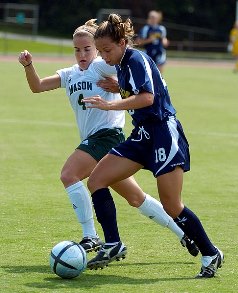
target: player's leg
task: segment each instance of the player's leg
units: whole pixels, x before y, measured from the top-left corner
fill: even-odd
[[[88,177],[91,173],[95,166],[96,166],[97,162],[91,155],[86,152],[79,149],[76,149],[69,157],[66,161],[62,169],[61,174],[61,180],[64,185],[65,189],[66,188],[74,184],[80,180],[82,180]]]
[[[127,248],[121,241],[118,229],[116,215],[116,208],[112,196],[108,187],[119,181],[131,176],[141,168],[141,165],[128,159],[110,154],[108,154],[99,162],[91,174],[88,180],[88,187],[91,193],[94,208],[98,222],[101,224],[104,233],[105,243],[95,258],[91,259],[88,263],[88,268],[93,269],[102,268],[112,261],[116,259],[124,258],[127,252]]]
[[[158,68],[161,73],[162,74],[163,74],[166,61],[166,53],[165,48],[163,51],[158,53],[155,58],[156,61],[155,62]]]
[[[234,72],[237,73],[238,73],[238,51],[235,56],[235,65]]]
[[[115,191],[127,200],[130,205],[137,208],[143,215],[164,227],[166,227],[174,233],[178,237],[181,244],[186,247],[191,255],[196,256],[200,252],[194,242],[189,239],[181,229],[165,211],[162,205],[159,201],[152,197],[148,194],[144,193],[137,183],[133,176],[128,178],[123,180],[111,186]]]
[[[105,238],[105,242],[112,243],[120,241],[119,233],[117,228],[116,215],[116,211],[113,199],[109,190],[108,186],[111,186],[119,181],[131,176],[138,171],[141,167],[141,165],[126,158],[117,156],[112,154],[108,154],[103,158],[102,158],[94,169],[90,176],[88,180],[88,187],[91,193],[93,203],[95,211],[98,221],[102,226],[104,233]],[[139,199],[142,203],[143,198]]]
[[[67,161],[63,169],[62,175],[63,181],[69,191],[72,204],[76,208],[75,211],[81,224],[83,225],[84,237],[80,244],[88,251],[90,250],[90,246],[87,250],[86,247],[92,245],[91,250],[95,250],[99,245],[103,244],[97,236],[95,238],[95,232],[91,201],[91,197],[89,197],[88,192],[81,180],[89,176],[96,165],[109,151],[113,147],[124,141],[125,139],[123,131],[119,128],[115,128],[113,129],[102,129],[90,136],[78,146],[77,150],[74,153]],[[65,184],[71,184],[75,183],[69,187]]]
[[[202,277],[213,277],[217,269],[221,264],[223,256],[210,241],[199,219],[193,212],[183,205],[181,198],[184,171],[188,171],[190,167],[189,147],[181,125],[177,119],[171,117],[163,124],[158,126],[154,140],[155,153],[156,155],[153,173],[157,179],[158,190],[161,202],[166,211],[190,239],[194,240],[202,255],[202,260],[203,270]],[[210,264],[213,270],[209,267]],[[161,140],[161,136],[164,138]]]
[[[179,166],[171,172],[158,176],[157,179],[158,190],[162,204],[167,213],[171,215],[174,219],[177,224],[184,232],[189,238],[194,240],[200,251],[202,255],[202,268],[201,272],[197,277],[213,277],[218,267],[222,266],[223,258],[223,254],[212,244],[205,231],[200,221],[196,215],[190,210],[182,204],[181,199],[181,194],[183,179],[183,171]]]
[[[92,206],[91,199],[89,195],[88,191],[84,184],[82,180],[88,177],[95,166],[96,166],[97,162],[90,154],[79,149],[76,149],[67,160],[64,165],[61,174],[61,180],[64,185],[77,218],[82,227],[83,233],[83,238],[80,243],[85,249],[87,251],[97,250],[100,247],[102,243],[97,234],[95,228],[93,216]]]

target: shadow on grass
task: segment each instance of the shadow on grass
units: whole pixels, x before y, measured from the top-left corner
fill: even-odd
[[[30,266],[2,266],[6,273],[17,273],[21,274],[28,273],[35,273],[50,274],[50,276],[45,278],[38,282],[30,282],[23,284],[27,287],[31,288],[52,289],[56,289],[77,288],[94,288],[109,284],[114,285],[122,284],[133,285],[153,284],[158,282],[169,281],[175,281],[194,280],[194,277],[176,277],[172,278],[169,275],[168,278],[150,278],[150,276],[145,276],[144,278],[140,276],[130,277],[122,275],[116,274],[105,274],[105,272],[109,272],[108,269],[103,270],[91,271],[87,270],[82,274],[80,276],[70,280],[66,279],[62,279],[55,275],[56,274],[51,273],[48,265],[32,265]],[[184,265],[188,265],[195,264],[192,262],[178,262],[174,261],[172,262],[136,263],[118,263],[110,264],[111,267],[124,266],[151,266],[161,264],[176,265],[180,264]]]
[[[22,274],[23,273],[45,273],[49,272],[50,269],[49,266],[45,265],[18,265],[16,266],[1,266],[2,269],[6,271],[5,272],[17,274],[16,273]]]
[[[104,285],[134,285],[138,286],[139,285],[143,285],[154,284],[165,281],[170,281],[168,282],[174,281],[195,280],[191,277],[184,277],[170,278],[172,277],[164,278],[152,278],[144,277],[146,278],[136,277],[130,277],[119,275],[114,274],[106,275],[100,275],[100,271],[98,274],[88,274],[85,272],[80,276],[74,279],[67,280],[65,279],[61,279],[56,277],[48,278],[44,278],[42,282],[37,282],[27,283],[24,285],[30,288],[47,289],[60,289],[64,290],[67,288],[82,288],[87,289],[100,287]]]
[[[17,265],[15,266],[1,266],[2,269],[9,273],[44,273],[44,274],[50,271],[50,267],[47,265]],[[147,263],[139,262],[135,262],[131,263],[127,262],[115,262],[110,264],[110,267],[123,266],[125,267],[130,266],[142,266],[161,265],[191,265],[195,264],[194,262],[174,261],[161,261],[159,262],[145,262]]]

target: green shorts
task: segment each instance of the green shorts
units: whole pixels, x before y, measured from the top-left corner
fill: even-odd
[[[108,129],[110,128],[106,128],[98,131],[94,134],[90,136],[86,139],[82,141],[80,145],[76,148],[88,153],[89,154],[97,161],[99,161],[114,147],[125,141],[125,136],[123,130],[120,128],[116,128]]]

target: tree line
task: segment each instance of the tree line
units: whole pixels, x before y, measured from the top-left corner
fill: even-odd
[[[131,18],[146,20],[147,14],[151,9],[160,10],[163,12],[165,23],[176,23],[180,25],[189,26],[212,30],[212,33],[205,37],[211,40],[227,41],[230,29],[231,29],[235,20],[236,0],[181,0],[122,0],[37,0],[25,1],[19,0],[5,1],[9,3],[35,4],[39,4],[39,34],[56,35],[70,38],[75,28],[84,23],[89,19],[97,17],[97,13],[101,8],[114,9],[131,9]],[[179,35],[171,35],[169,39],[179,38]],[[136,29],[138,29],[142,22],[136,24]]]

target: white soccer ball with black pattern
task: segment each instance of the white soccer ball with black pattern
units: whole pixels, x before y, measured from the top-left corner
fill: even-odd
[[[87,257],[86,252],[81,245],[75,242],[71,241],[62,241],[53,247],[51,251],[50,258],[50,265],[51,269],[54,273],[62,278],[70,279],[78,276],[86,269],[87,265]]]

